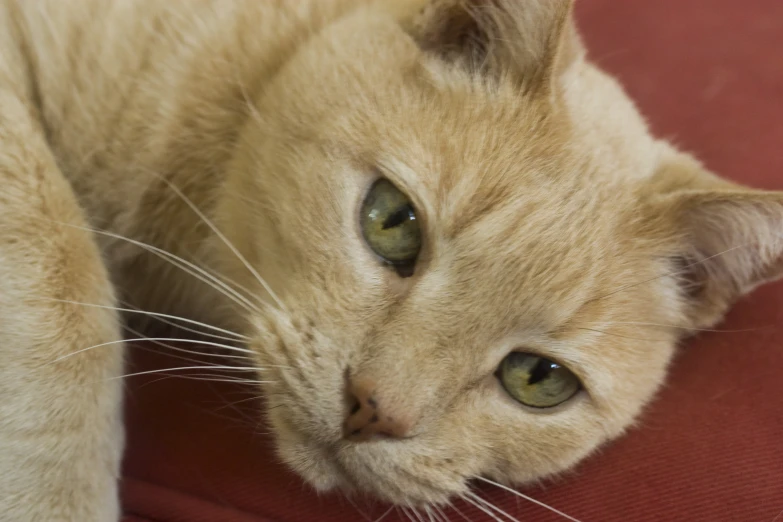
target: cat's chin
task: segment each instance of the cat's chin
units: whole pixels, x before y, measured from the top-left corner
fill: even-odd
[[[309,485],[320,492],[338,491],[349,494],[358,493],[367,494],[382,502],[399,505],[420,506],[445,503],[464,490],[464,480],[445,481],[441,486],[431,482],[429,487],[425,485],[429,480],[417,479],[413,473],[401,473],[393,471],[397,468],[388,464],[395,460],[383,450],[378,453],[369,447],[341,446],[339,442],[333,447],[319,443],[289,424],[280,408],[273,408],[269,417],[274,428],[278,456]]]

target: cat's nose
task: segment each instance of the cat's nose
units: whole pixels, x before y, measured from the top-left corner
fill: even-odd
[[[375,382],[363,380],[354,381],[350,380],[347,384],[347,393],[349,412],[343,426],[344,439],[354,442],[366,442],[375,440],[392,438],[397,439],[404,438],[408,435],[411,425],[399,412],[395,412],[375,394],[376,389]]]

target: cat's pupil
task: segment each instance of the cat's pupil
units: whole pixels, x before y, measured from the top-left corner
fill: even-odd
[[[557,365],[545,359],[540,358],[530,373],[528,380],[528,385],[534,385],[547,378],[556,367]]]
[[[401,224],[407,220],[415,220],[415,215],[410,204],[405,204],[387,217],[387,219],[383,222],[382,229],[385,230],[399,226]]]

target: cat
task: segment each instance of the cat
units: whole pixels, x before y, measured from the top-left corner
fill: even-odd
[[[627,429],[659,389],[680,338],[716,323],[741,295],[782,275],[783,194],[746,188],[709,173],[694,157],[651,135],[640,113],[618,83],[590,63],[572,16],[572,2],[564,0],[200,0],[176,3],[147,0],[0,0],[0,496],[0,518],[17,521],[110,521],[121,516],[116,486],[122,451],[123,314],[183,319],[258,371],[280,458],[317,490],[361,491],[393,505],[440,505],[466,493],[470,481],[478,477],[514,486],[563,472]]]

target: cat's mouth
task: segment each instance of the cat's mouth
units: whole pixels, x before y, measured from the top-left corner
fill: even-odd
[[[342,441],[331,444],[321,443],[295,427],[287,420],[282,408],[275,408],[271,411],[270,419],[276,428],[278,456],[310,485],[320,492],[339,491],[349,493],[358,492],[368,494],[383,502],[401,505],[425,505],[445,502],[450,498],[460,493],[464,484],[464,480],[448,480],[453,489],[445,487],[430,478],[424,479],[398,462],[403,452],[398,448],[391,449],[380,444],[366,444],[358,445]]]
[[[354,488],[346,473],[337,465],[334,451],[326,446],[315,443],[312,439],[291,425],[284,416],[274,413],[270,419],[275,426],[278,455],[315,489],[322,492],[330,491],[336,489],[353,490]]]

